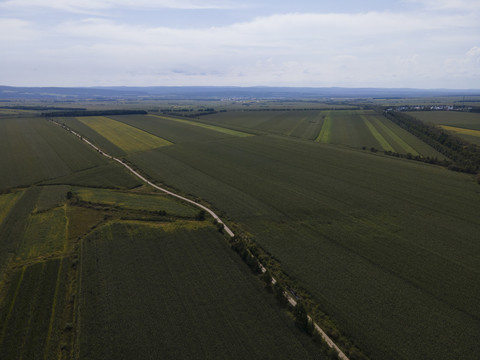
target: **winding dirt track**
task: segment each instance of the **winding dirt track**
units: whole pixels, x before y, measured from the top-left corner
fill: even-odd
[[[102,155],[117,162],[129,170],[133,174],[144,182],[158,190],[159,190],[167,194],[182,200],[202,209],[211,215],[218,223],[223,224],[224,230],[231,238],[235,236],[231,230],[212,210],[205,206],[192,200],[172,192],[153,183],[147,179],[123,161],[106,153],[78,133],[68,127],[53,120],[49,120],[53,123],[63,128],[79,138],[90,146]],[[313,322],[314,326],[328,346],[334,349],[338,352],[338,358],[342,360],[349,360],[348,358],[326,333],[321,328],[317,323]],[[292,306],[295,307],[297,303],[293,296],[286,292],[285,291],[284,295]],[[267,270],[260,264],[263,273]],[[276,284],[276,279],[272,278],[272,284]],[[308,315],[309,320],[313,321],[313,319]]]
[[[144,182],[158,190],[159,190],[167,194],[187,202],[195,206],[200,208],[208,213],[219,223],[223,225],[225,231],[230,237],[234,237],[234,234],[228,226],[221,220],[219,216],[215,214],[212,210],[205,206],[192,200],[172,192],[157,185],[147,179],[127,164],[121,160],[110,155],[106,153],[99,148],[88,140],[83,137],[78,133],[71,129],[66,126],[51,120],[55,124],[60,126],[66,130],[73,134],[82,140],[102,155],[108,158],[117,162],[129,170],[133,174]]]

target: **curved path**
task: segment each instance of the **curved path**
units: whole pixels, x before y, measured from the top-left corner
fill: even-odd
[[[50,119],[50,121],[68,131],[79,138],[93,148],[102,155],[108,158],[117,162],[129,170],[133,174],[144,182],[158,190],[159,190],[167,194],[187,202],[195,206],[200,208],[210,214],[218,223],[222,224],[225,231],[231,238],[235,236],[231,230],[212,210],[205,206],[192,200],[177,194],[161,187],[155,184],[147,179],[123,161],[110,155],[106,153],[88,140],[82,136],[78,133],[64,125]]]
[[[235,236],[231,230],[212,210],[205,206],[192,200],[165,189],[155,184],[147,179],[123,161],[106,153],[81,135],[68,127],[53,120],[50,121],[68,131],[82,140],[102,155],[117,162],[129,170],[133,174],[144,182],[158,190],[189,203],[200,208],[210,214],[218,223],[222,224],[226,233],[231,237]],[[338,358],[344,360],[349,360],[348,358],[326,333],[323,331],[317,323],[313,322],[315,328],[320,334],[323,339],[328,345],[330,347],[334,349],[338,352]],[[297,302],[291,295],[285,292],[284,295],[292,306],[295,307]],[[267,270],[260,264],[263,273]],[[276,284],[276,279],[272,278],[272,284]],[[309,320],[313,321],[313,319],[308,315]]]

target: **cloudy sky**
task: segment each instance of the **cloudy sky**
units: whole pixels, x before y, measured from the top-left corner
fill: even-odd
[[[133,86],[192,85],[274,86],[455,88],[459,89],[480,88],[480,0],[242,0],[0,0],[0,85],[23,86],[100,86],[123,85]]]

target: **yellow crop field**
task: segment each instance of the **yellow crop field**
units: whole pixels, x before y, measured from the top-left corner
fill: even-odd
[[[451,131],[457,133],[457,134],[474,136],[476,137],[480,137],[480,130],[476,130],[463,128],[450,126],[445,125],[441,125],[442,128],[448,131]]]
[[[218,126],[207,124],[189,120],[180,119],[169,117],[157,115],[150,115],[152,116],[167,120],[174,121],[186,124],[200,127],[218,132],[223,133],[234,136],[240,137],[244,137],[253,136],[253,135],[248,133],[234,130]]]
[[[158,137],[144,131],[118,121],[113,120],[109,118],[100,116],[96,116],[92,117],[79,117],[77,119],[97,132],[109,141],[121,149],[128,153],[132,153],[149,150],[160,147],[171,145],[173,144],[169,141]]]

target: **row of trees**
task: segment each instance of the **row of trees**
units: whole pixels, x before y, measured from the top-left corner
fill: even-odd
[[[319,346],[328,359],[338,359],[338,352],[324,341],[321,335],[317,330],[311,317],[308,316],[306,303],[302,298],[302,296],[298,295],[287,286],[282,285],[282,281],[277,277],[275,283],[269,270],[264,268],[259,259],[264,262],[266,255],[254,243],[242,238],[235,237],[230,240],[231,248],[238,253],[242,259],[250,268],[255,274],[259,275],[265,284],[266,289],[272,293],[280,306],[289,310],[293,316],[295,323],[299,329],[307,333]],[[352,360],[364,360],[369,359],[354,345],[348,344],[346,348],[349,349],[344,353]],[[336,338],[345,345],[346,338],[340,339],[340,335],[337,333],[338,336],[328,335],[332,338]],[[295,298],[296,304],[294,307],[289,300],[289,296]]]
[[[405,113],[393,111],[383,112],[387,118],[408,131],[451,160],[449,161],[431,159],[427,162],[435,163],[446,166],[451,170],[475,174],[480,173],[480,146],[468,142],[458,137],[451,134],[436,126],[425,123]],[[418,158],[417,160],[421,160],[424,158]]]
[[[124,109],[126,110],[73,110],[63,111],[45,112],[40,115],[47,117],[60,117],[81,116],[98,116],[121,115],[126,115],[137,114],[146,115],[148,111],[142,110],[130,110]]]

